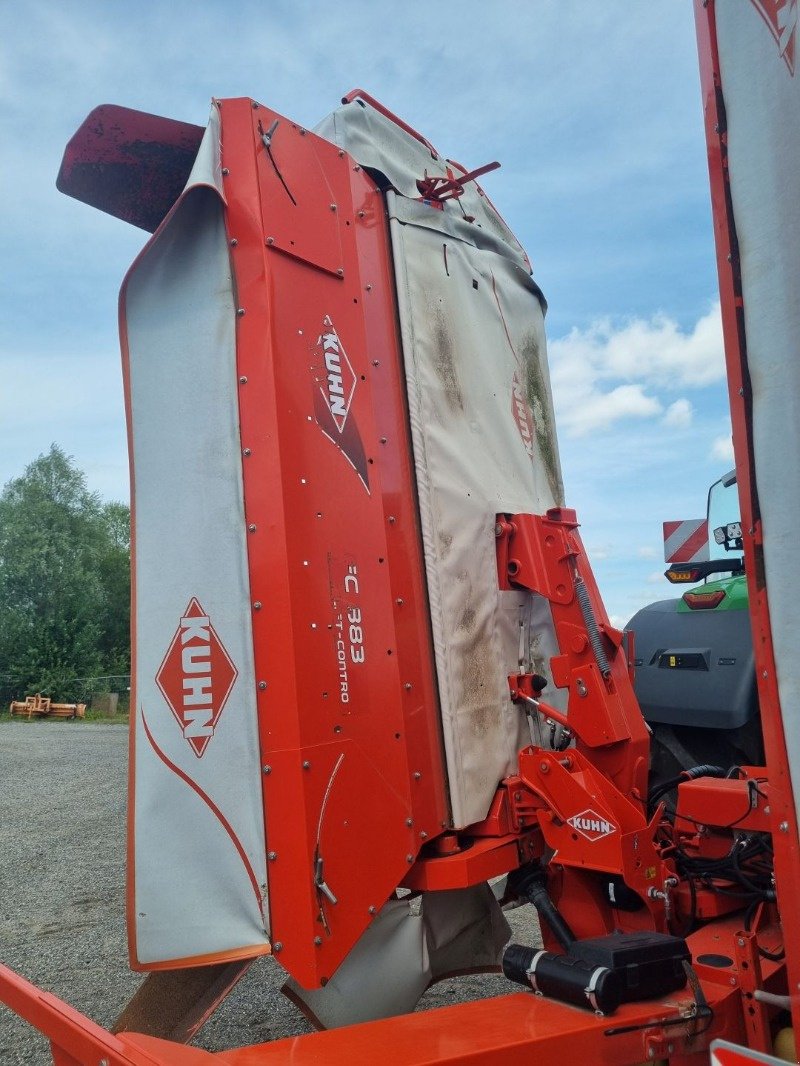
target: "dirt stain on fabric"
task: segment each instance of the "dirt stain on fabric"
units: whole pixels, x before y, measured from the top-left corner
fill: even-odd
[[[563,505],[563,491],[555,440],[555,430],[549,394],[541,363],[539,345],[535,333],[529,332],[525,336],[520,347],[520,355],[523,365],[524,373],[525,395],[533,415],[538,450],[544,464],[549,486],[557,505]]]
[[[454,411],[464,411],[464,400],[456,370],[455,353],[452,338],[446,318],[441,308],[435,308],[433,312],[435,353],[434,369],[443,387],[448,404]]]

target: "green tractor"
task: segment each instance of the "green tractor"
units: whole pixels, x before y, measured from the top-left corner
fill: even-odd
[[[644,715],[652,730],[651,761],[651,786],[671,781],[684,770],[706,764],[722,767],[764,764],[747,588],[743,561],[742,536],[735,471],[730,472],[709,487],[706,523],[694,523],[702,529],[703,548],[688,562],[673,561],[664,575],[672,584],[692,584],[681,598],[655,601],[636,613],[625,628],[634,634],[635,689]]]

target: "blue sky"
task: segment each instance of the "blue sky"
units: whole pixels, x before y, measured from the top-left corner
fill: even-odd
[[[533,0],[487,4],[473,0],[438,8],[411,0],[400,7],[350,0],[333,3],[206,0],[138,3],[30,1],[4,6],[0,66],[3,123],[2,226],[3,283],[0,293],[0,484],[17,474],[54,440],[72,454],[104,498],[127,498],[127,464],[116,314],[118,284],[147,235],[57,193],[54,183],[64,145],[89,111],[99,103],[116,103],[205,125],[211,97],[252,96],[307,126],[313,126],[355,85],[370,91],[468,169],[497,158],[503,167],[482,180],[485,188],[527,250],[549,303],[547,326],[567,503],[576,509],[609,612],[620,625],[643,603],[671,594],[661,575],[661,521],[702,515],[707,485],[732,466],[697,59],[691,5],[673,0],[633,4],[626,0]]]

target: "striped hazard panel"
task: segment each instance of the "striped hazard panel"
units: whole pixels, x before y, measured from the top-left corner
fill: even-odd
[[[708,533],[707,519],[695,519],[663,522],[664,558],[666,563],[694,563],[709,560]]]

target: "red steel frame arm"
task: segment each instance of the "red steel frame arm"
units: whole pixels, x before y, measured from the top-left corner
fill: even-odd
[[[554,686],[568,689],[567,721],[580,753],[626,797],[642,804],[646,801],[649,748],[649,735],[633,691],[622,633],[610,624],[580,539],[575,511],[568,509],[553,509],[545,515],[498,515],[496,527],[498,575],[501,589],[521,588],[545,597],[550,603],[560,654],[550,661]],[[564,717],[540,700],[542,713],[563,724]]]

